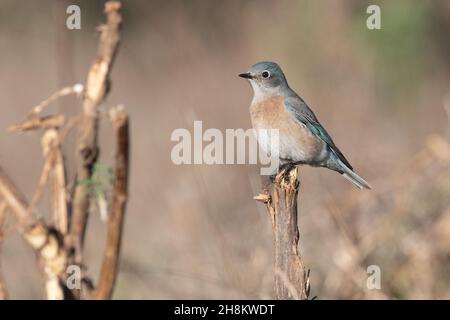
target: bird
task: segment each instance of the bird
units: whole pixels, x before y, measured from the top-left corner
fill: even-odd
[[[314,113],[303,99],[291,89],[281,68],[276,62],[264,61],[255,64],[249,68],[247,72],[238,75],[249,81],[253,90],[253,97],[250,107],[250,112],[252,125],[255,130],[269,130],[276,129],[278,133],[277,155],[279,162],[279,171],[299,165],[307,165],[315,167],[324,167],[336,171],[360,189],[371,189],[369,183],[355,173],[350,163],[336,145],[329,134],[321,124]],[[267,145],[267,139],[262,135],[257,134],[258,145],[267,153],[273,152]]]

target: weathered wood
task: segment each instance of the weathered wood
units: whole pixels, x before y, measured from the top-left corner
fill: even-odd
[[[97,143],[98,129],[98,109],[108,92],[110,85],[110,74],[118,47],[120,40],[120,29],[122,21],[122,17],[120,13],[121,5],[119,1],[110,1],[105,3],[106,23],[99,27],[100,33],[100,40],[98,50],[97,57],[89,72],[87,79],[83,104],[83,115],[79,129],[77,147],[77,184],[75,188],[72,204],[72,215],[70,232],[72,249],[75,251],[74,260],[74,264],[82,265],[82,248],[88,219],[89,209],[89,197],[88,186],[85,182],[91,179],[93,166],[98,156],[99,150]]]
[[[93,298],[98,299],[111,299],[118,272],[119,264],[119,258],[124,221],[126,204],[128,196],[128,182],[129,160],[129,126],[127,113],[120,109],[111,111],[111,119],[115,128],[116,138],[115,175],[112,203],[108,216],[107,238],[99,281]]]
[[[299,190],[298,172],[296,168],[289,170],[280,172],[276,177],[270,191],[265,192],[255,197],[255,200],[264,202],[271,218],[274,242],[275,262],[275,281],[274,290],[276,299],[307,299],[309,295],[309,276],[305,268],[298,250],[299,235],[297,209],[297,198]]]

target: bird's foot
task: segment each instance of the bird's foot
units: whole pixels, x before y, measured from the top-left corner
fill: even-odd
[[[274,177],[274,182],[278,182],[279,183],[284,180],[287,181],[289,180],[290,174],[291,171],[296,168],[296,165],[291,163],[286,163],[288,164],[283,164],[279,169],[277,173]]]

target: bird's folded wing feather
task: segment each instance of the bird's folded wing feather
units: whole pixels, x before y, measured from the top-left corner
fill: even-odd
[[[288,97],[284,100],[284,104],[286,108],[291,114],[295,119],[303,124],[313,133],[325,142],[329,147],[348,168],[352,170],[352,166],[350,164],[338,148],[334,143],[330,136],[322,125],[321,125],[312,111],[303,100],[299,97]]]

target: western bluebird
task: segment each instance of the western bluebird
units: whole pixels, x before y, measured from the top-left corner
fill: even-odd
[[[319,122],[315,115],[302,98],[297,95],[289,86],[281,68],[274,62],[261,62],[252,66],[248,72],[240,74],[238,76],[248,79],[254,91],[254,96],[250,108],[251,119],[254,130],[265,130],[278,129],[279,138],[278,155],[281,167],[303,164],[319,167],[325,167],[338,172],[355,185],[361,189],[365,188],[371,189],[370,185],[353,171],[353,168],[335,144],[328,133]],[[258,142],[264,150],[267,141],[263,141],[262,135],[258,135]]]

